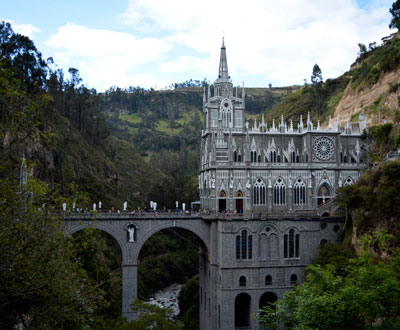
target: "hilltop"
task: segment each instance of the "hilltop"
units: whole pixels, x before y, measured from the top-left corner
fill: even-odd
[[[334,79],[329,79],[322,83],[306,85],[286,98],[270,110],[264,111],[267,119],[278,118],[283,115],[286,120],[291,119],[297,121],[300,115],[305,116],[309,110],[314,121],[319,120],[326,125],[329,117],[336,118],[339,114],[342,125],[347,121],[354,122],[366,117],[371,126],[379,123],[379,109],[382,121],[398,122],[400,118],[399,108],[400,104],[400,92],[399,88],[400,80],[400,34],[397,33],[386,39],[382,46],[371,44],[369,50],[365,47],[351,67],[349,71]]]

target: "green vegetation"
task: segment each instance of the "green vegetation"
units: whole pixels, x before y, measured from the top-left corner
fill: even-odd
[[[186,330],[199,330],[199,275],[195,275],[195,276],[187,280],[181,290],[179,297],[179,304],[181,319],[184,325]]]
[[[351,79],[351,86],[352,90],[355,90],[369,87],[378,82],[379,79],[383,73],[394,70],[399,68],[400,64],[400,39],[395,38],[388,41],[382,46],[373,48],[361,54],[356,62],[357,67],[350,71]]]
[[[369,147],[369,154],[370,162],[372,163],[377,161],[381,161],[385,159],[387,154],[392,151],[397,149],[399,138],[396,137],[400,134],[400,127],[395,126],[391,123],[387,123],[377,126],[373,126],[363,135]]]
[[[399,315],[400,311],[400,279],[398,275],[400,270],[400,229],[399,225],[400,215],[400,160],[384,162],[367,172],[353,185],[340,188],[335,203],[343,208],[346,217],[342,234],[343,243],[320,245],[319,255],[307,269],[306,281],[294,287],[294,290],[286,293],[283,299],[272,305],[265,307],[258,315],[261,323],[270,328],[277,328],[278,322],[282,322],[287,329],[398,329],[400,325]],[[370,130],[376,145],[381,147],[391,144],[393,125],[386,124]],[[357,251],[357,257],[353,251],[354,247]],[[349,242],[352,238],[354,246]]]
[[[146,242],[141,251],[139,257],[140,261],[138,269],[138,294],[139,298],[145,298],[154,291],[162,289],[173,283],[184,283],[187,279],[192,277],[198,273],[198,240],[195,235],[185,230],[177,229],[168,229],[154,235]]]
[[[392,330],[400,328],[400,321],[398,317],[400,310],[399,296],[400,292],[400,280],[398,276],[400,261],[400,250],[396,250],[394,256],[387,262],[378,258],[369,249],[359,257],[349,260],[345,275],[340,275],[335,267],[330,265],[324,267],[311,265],[307,269],[306,282],[295,287],[293,291],[286,292],[283,299],[271,306],[267,306],[259,315],[260,322],[269,328],[278,329],[277,322],[283,322],[286,329],[319,329],[323,330],[360,329],[379,329]]]
[[[400,1],[398,0],[396,0],[392,5],[392,6],[389,11],[392,15],[392,17],[391,21],[389,25],[389,28],[397,28],[398,31],[400,31]]]
[[[273,119],[279,119],[282,114],[285,120],[292,119],[295,123],[297,122],[302,114],[305,121],[308,112],[310,112],[312,119],[316,121],[319,118],[321,122],[328,119],[329,115],[333,115],[336,107],[340,100],[349,81],[349,77],[347,75],[343,75],[335,79],[329,79],[324,83],[320,82],[314,85],[307,85],[290,95],[272,109],[266,113],[266,118],[269,122]]]

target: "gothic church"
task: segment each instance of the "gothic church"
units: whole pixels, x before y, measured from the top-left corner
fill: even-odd
[[[283,116],[279,122],[272,121],[268,127],[263,116],[261,122],[254,121],[253,128],[244,122],[245,100],[244,86],[238,98],[238,88],[234,89],[228,71],[226,49],[223,43],[221,51],[218,77],[214,83],[213,94],[209,85],[207,95],[204,90],[203,101],[204,127],[202,131],[201,154],[201,169],[199,177],[199,185],[202,210],[212,212],[227,212],[246,215],[301,214],[317,214],[320,208],[335,196],[335,191],[338,187],[354,183],[359,177],[362,164],[360,128],[347,123],[343,129],[340,125],[340,117],[334,123],[329,118],[329,126],[325,129],[321,128],[319,123],[315,126],[309,116],[304,124],[301,115],[298,123],[285,122]],[[332,210],[324,206],[325,215],[331,215]]]
[[[204,124],[201,143],[201,165],[199,179],[201,210],[209,215],[202,217],[210,227],[210,247],[207,253],[200,253],[200,330],[262,329],[252,316],[262,307],[281,298],[283,293],[304,280],[306,267],[316,257],[319,245],[336,241],[342,225],[340,218],[335,217],[336,210],[333,200],[337,188],[356,182],[363,167],[363,156],[360,127],[346,123],[342,128],[339,117],[335,122],[330,121],[326,129],[312,123],[309,114],[305,124],[301,116],[298,123],[286,122],[281,118],[279,122],[266,123],[263,118],[250,127],[244,119],[245,103],[245,89],[238,97],[238,88],[234,88],[228,72],[226,49],[223,42],[221,50],[218,76],[213,87],[204,92],[203,101]]]

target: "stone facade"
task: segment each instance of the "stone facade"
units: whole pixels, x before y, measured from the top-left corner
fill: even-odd
[[[322,205],[334,198],[336,189],[347,184],[353,184],[359,177],[363,159],[360,125],[351,125],[347,123],[344,127],[340,127],[340,117],[334,123],[330,118],[328,128],[321,128],[319,121],[316,126],[311,120],[309,114],[305,124],[301,116],[295,125],[292,120],[285,122],[283,116],[278,122],[266,123],[263,116],[261,122],[255,121],[251,128],[244,120],[245,102],[244,86],[238,98],[238,88],[234,90],[228,71],[225,45],[221,49],[219,74],[212,91],[208,86],[208,93],[204,89],[203,102],[204,127],[202,131],[201,154],[201,167],[199,182],[201,209],[207,212],[224,212],[241,213],[247,216],[257,214],[295,214],[312,215],[318,213]],[[332,216],[333,209],[325,211]]]

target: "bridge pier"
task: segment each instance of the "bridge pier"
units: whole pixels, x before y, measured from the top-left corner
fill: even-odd
[[[133,302],[137,299],[137,264],[123,264],[122,267],[122,315],[129,321],[137,319],[137,313],[132,311],[131,304]]]

